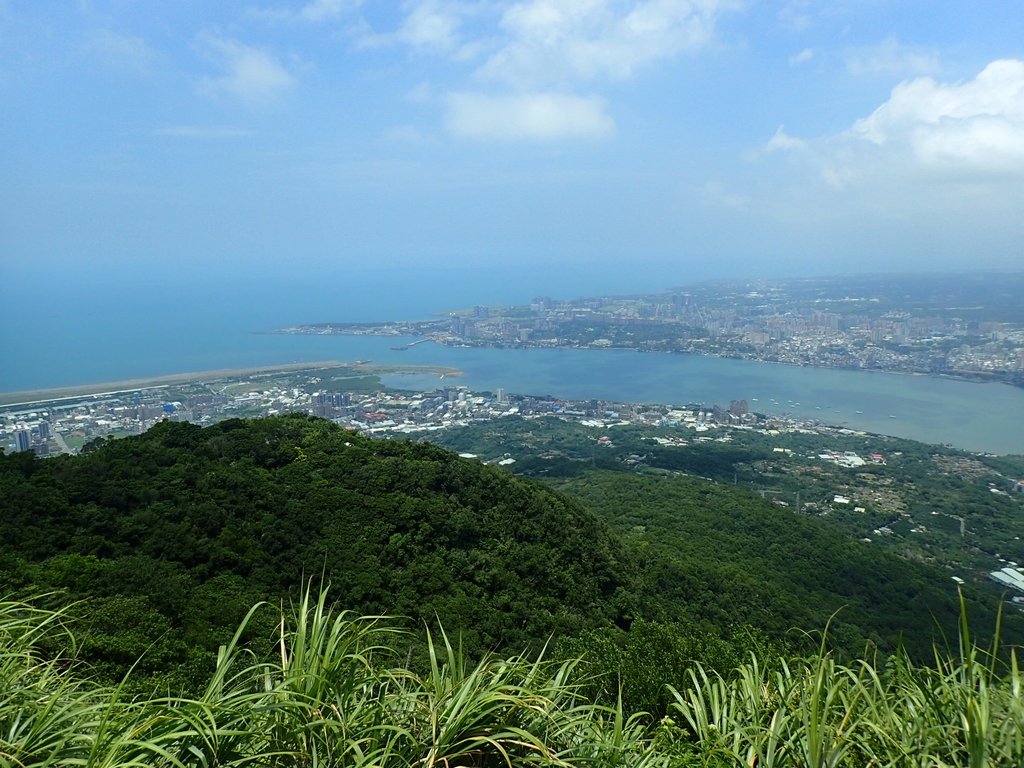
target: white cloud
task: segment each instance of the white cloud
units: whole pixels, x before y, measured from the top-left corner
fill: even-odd
[[[476,84],[469,91],[453,91],[446,100],[449,130],[457,136],[538,139],[607,136],[615,130],[602,99],[575,93],[584,87],[591,92],[603,82],[628,80],[641,68],[687,53],[698,52],[713,43],[716,20],[724,11],[739,7],[743,0],[520,0],[474,3],[459,0],[407,0],[401,25],[394,32],[365,35],[358,43],[368,47],[401,43],[419,52],[439,54],[457,62],[484,61],[471,72]]]
[[[836,135],[814,140],[801,140],[788,135],[780,128],[764,148],[768,150],[790,150],[816,166],[825,182],[836,190],[857,186],[896,189],[903,184],[971,184],[978,193],[986,189],[997,195],[1013,189],[1024,204],[1020,183],[1024,176],[1024,60],[994,60],[972,80],[943,84],[927,76],[906,81],[893,88],[889,99],[868,116],[858,120],[848,130]]]
[[[808,8],[809,4],[808,0],[793,0],[784,5],[778,12],[778,16],[779,20],[784,27],[790,31],[798,33],[803,32],[810,28],[814,22]]]
[[[569,138],[599,139],[614,132],[614,123],[606,113],[602,99],[551,92],[515,94],[497,96],[480,93],[464,92],[449,94],[447,101],[449,130],[456,135],[468,138],[510,140],[524,139],[546,141]]]
[[[964,171],[996,171],[1024,173],[1024,60],[1000,60],[991,63],[974,79],[963,83],[941,84],[930,78],[921,78],[902,83],[893,90],[889,100],[868,117],[857,121],[849,132],[850,139],[868,143],[876,147],[908,151],[920,165],[960,166]]]
[[[493,13],[492,3],[467,2],[460,0],[404,0],[402,21],[396,30],[385,32],[375,32],[363,20],[362,26],[354,35],[356,48],[370,49],[402,45],[407,46],[417,53],[445,56],[457,62],[468,62],[478,57],[488,44],[487,38],[467,36],[462,28],[467,20]]]
[[[199,36],[198,43],[201,51],[224,69],[222,76],[203,78],[199,87],[202,92],[212,95],[227,95],[249,104],[256,105],[271,102],[295,83],[295,78],[278,60],[274,55],[262,49],[246,45],[234,40],[210,33],[204,33]]]
[[[800,149],[805,146],[805,142],[786,133],[783,126],[780,126],[770,140],[766,143],[764,148],[769,152],[784,150],[791,150]]]
[[[940,71],[941,67],[938,54],[932,51],[906,46],[891,38],[873,46],[848,50],[845,56],[847,68],[850,73],[856,75],[918,75],[933,74]]]
[[[454,50],[459,42],[459,28],[462,21],[459,6],[437,0],[421,0],[414,3],[407,3],[407,14],[395,36],[397,40],[419,50],[442,53]]]
[[[722,11],[737,6],[732,0],[643,0],[631,2],[616,0],[530,0],[514,3],[505,10],[500,25],[507,37],[500,49],[490,57],[479,73],[482,77],[502,81],[522,88],[602,78],[618,80],[629,78],[639,69],[656,61],[703,49],[712,41],[716,19]]]
[[[798,53],[789,57],[789,65],[794,66],[799,65],[811,61],[815,55],[815,51],[811,48],[805,48]]]

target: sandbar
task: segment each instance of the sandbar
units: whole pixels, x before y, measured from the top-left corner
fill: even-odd
[[[273,365],[245,368],[233,368],[188,372],[83,385],[0,393],[0,406],[28,405],[91,396],[115,395],[145,389],[233,378],[241,378],[258,375],[269,375],[299,371],[326,370],[336,368],[348,368],[369,375],[407,373],[434,373],[447,376],[457,376],[462,373],[459,369],[424,365],[377,365],[363,361],[345,362],[334,360]]]

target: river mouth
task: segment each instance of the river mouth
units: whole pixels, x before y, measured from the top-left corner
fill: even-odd
[[[319,361],[359,361],[376,370],[386,385],[402,389],[433,390],[454,383],[471,389],[567,398],[678,405],[691,403],[728,405],[731,400],[747,400],[757,412],[933,443],[948,444],[968,451],[1024,455],[1024,389],[993,383],[980,383],[928,376],[912,376],[875,371],[819,368],[684,354],[651,354],[619,349],[530,349],[462,348],[423,343],[397,351],[390,348],[418,340],[414,337],[369,337],[244,334],[235,345],[220,344],[199,350],[202,354],[176,354],[157,359],[92,359],[93,381],[106,382],[174,375],[176,371],[249,368],[287,364],[313,366]]]

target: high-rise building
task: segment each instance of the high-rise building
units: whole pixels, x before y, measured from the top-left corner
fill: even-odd
[[[32,445],[32,439],[31,430],[22,428],[16,431],[15,434],[15,448],[17,452],[22,452],[30,450]]]
[[[672,301],[673,307],[677,313],[681,313],[691,305],[692,299],[691,294],[677,294],[672,294]]]
[[[50,435],[50,424],[46,421],[40,421],[37,428],[40,440],[45,441],[49,439]]]

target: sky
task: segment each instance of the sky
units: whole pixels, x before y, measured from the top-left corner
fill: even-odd
[[[928,270],[1024,269],[1024,4],[1018,0],[779,0],[393,0],[0,0],[0,278],[9,286],[127,274],[248,279],[343,274],[352,269],[557,270],[629,284],[637,279],[673,285],[693,277],[786,276]]]

